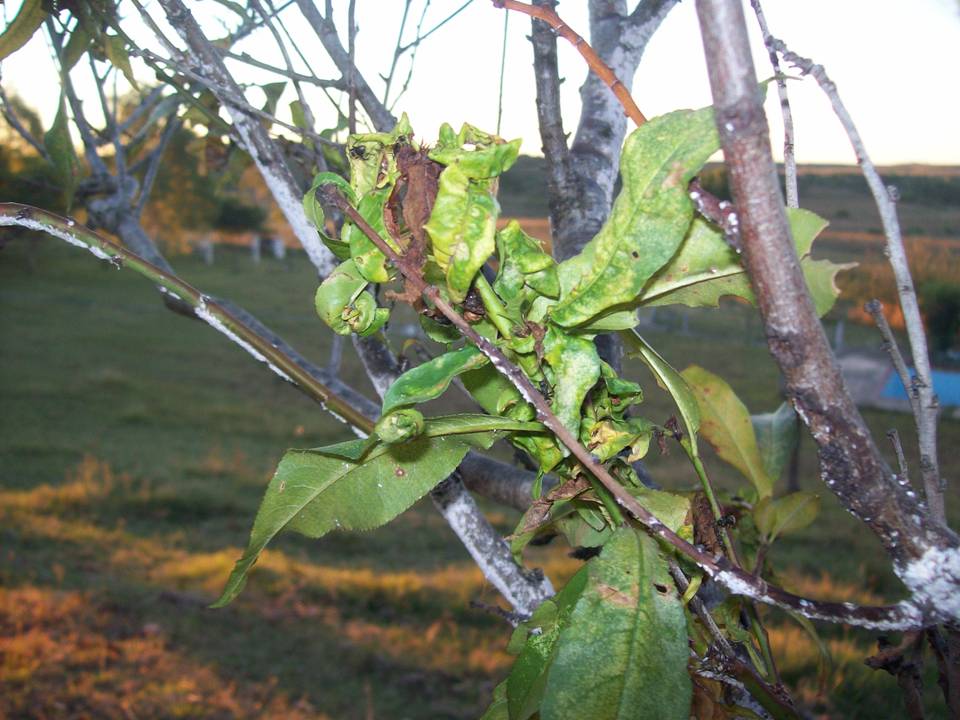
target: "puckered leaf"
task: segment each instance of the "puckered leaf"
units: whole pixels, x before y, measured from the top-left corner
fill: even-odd
[[[547,331],[544,341],[545,359],[553,371],[553,397],[551,403],[552,410],[574,437],[578,437],[581,421],[581,408],[587,394],[600,377],[600,360],[594,343],[585,339],[563,333],[552,327]]]
[[[673,718],[687,720],[692,692],[687,666],[689,655],[686,622],[682,604],[656,542],[644,533],[627,527],[617,530],[599,556],[588,562],[588,582],[567,621],[560,630],[540,707],[541,720],[624,720],[636,718]]]
[[[650,307],[673,304],[683,304],[693,307],[716,307],[721,297],[729,295],[736,296],[755,302],[755,298],[740,257],[729,245],[716,227],[698,217],[693,223],[679,251],[668,264],[659,271],[642,290],[638,299],[641,306]],[[813,242],[828,222],[808,210],[788,208],[788,217],[803,272],[819,315],[824,315],[832,307],[839,292],[834,280],[838,272],[850,268],[854,264],[838,264],[825,260],[814,260],[809,256]]]
[[[423,435],[407,443],[373,448],[361,463],[342,457],[369,444],[364,439],[341,443],[344,451],[337,455],[339,446],[333,446],[331,455],[308,451],[289,451],[281,461],[267,489],[256,517],[247,549],[238,561],[215,608],[226,605],[242,590],[247,574],[264,548],[277,533],[285,528],[316,539],[335,529],[368,530],[385,524],[411,506],[456,467],[468,450],[469,445],[456,437],[430,437]]]
[[[678,111],[650,120],[627,138],[621,157],[623,188],[614,205],[610,217],[595,238],[588,243],[580,254],[561,264],[560,273],[562,292],[560,300],[550,311],[553,321],[564,327],[578,326],[616,305],[632,302],[652,275],[674,255],[686,234],[693,215],[693,207],[687,191],[688,182],[719,145],[711,108],[696,111]]]
[[[560,287],[555,262],[538,241],[525,233],[517,221],[512,220],[508,225],[497,233],[496,239],[499,262],[499,271],[493,286],[497,293],[509,307],[515,305],[522,297],[524,288],[528,287],[540,295],[555,298],[559,295]]]
[[[451,298],[457,303],[463,300],[477,272],[494,251],[496,226],[496,220],[499,210],[496,200],[485,183],[474,182],[460,168],[458,164],[447,166],[440,175],[438,192],[429,221],[424,227],[430,236],[435,262],[446,272],[447,288]]]
[[[317,290],[315,304],[319,316],[338,334],[347,335],[353,332],[363,336],[370,335],[384,325],[389,315],[388,309],[377,307],[376,302],[372,295],[364,290],[368,281],[361,276],[352,260],[348,260],[336,268],[324,281]]]
[[[696,396],[701,416],[700,433],[715,449],[721,458],[735,467],[749,480],[761,498],[772,495],[773,482],[767,472],[759,452],[749,412],[728,384],[721,378],[698,366],[690,366],[683,371],[682,375]]]
[[[398,406],[422,403],[440,396],[448,388],[454,377],[487,364],[488,360],[477,348],[472,345],[443,354],[404,373],[391,385],[384,397],[383,412],[387,413]]]
[[[457,164],[466,176],[473,179],[490,179],[498,176],[510,168],[518,157],[521,140],[517,139],[506,143],[501,142],[474,149],[470,149],[454,146],[440,146],[430,151],[429,158],[444,165]]]
[[[316,191],[325,184],[333,184],[351,203],[355,202],[354,190],[347,181],[335,173],[327,172],[317,173],[314,178],[311,186],[303,198],[302,204],[307,218],[317,229],[322,241],[340,261],[350,260],[350,247],[345,241],[328,236],[325,231],[326,227],[325,213],[321,204],[318,200]]]
[[[370,282],[385,283],[391,279],[392,273],[388,265],[386,257],[364,232],[352,223],[346,223],[343,232],[343,241],[349,245],[351,256],[360,274]],[[371,191],[361,198],[357,206],[357,211],[384,242],[390,245],[395,250],[400,250],[387,232],[384,217],[384,207],[392,190],[388,187]]]

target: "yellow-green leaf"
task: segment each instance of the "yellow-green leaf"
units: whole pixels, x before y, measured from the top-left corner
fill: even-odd
[[[43,8],[42,0],[24,0],[17,14],[0,35],[0,61],[25,45],[39,28],[48,14]]]
[[[807,491],[799,491],[776,499],[769,497],[762,498],[754,507],[753,516],[757,528],[768,543],[772,543],[779,535],[796,531],[805,528],[815,520],[820,510],[820,495]]]
[[[721,458],[735,467],[754,485],[760,497],[767,497],[772,493],[773,483],[767,472],[759,452],[749,412],[730,387],[723,379],[698,366],[693,365],[684,370],[682,374],[695,396],[700,410],[700,433],[715,449]]]

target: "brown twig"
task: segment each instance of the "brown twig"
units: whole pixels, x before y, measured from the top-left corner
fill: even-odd
[[[583,38],[567,25],[552,8],[540,7],[514,0],[492,0],[495,7],[519,12],[540,20],[550,25],[558,35],[562,36],[575,47],[587,63],[591,70],[606,83],[622,105],[627,116],[639,127],[647,120],[633,99],[629,91],[612,70]]]
[[[894,427],[886,432],[886,434],[892,445],[897,458],[899,470],[899,476],[901,483],[908,483],[909,481],[907,464],[900,437],[898,432]]]
[[[903,693],[908,717],[912,720],[923,720],[925,716],[923,706],[922,671],[923,662],[922,655],[924,632],[910,632],[905,634],[900,646],[891,646],[882,636],[878,644],[878,653],[866,659],[867,666],[875,670],[883,670],[895,677]]]
[[[799,597],[752,575],[735,566],[727,559],[707,552],[681,538],[639,503],[576,438],[556,416],[543,396],[518,367],[511,362],[498,347],[478,333],[440,294],[437,288],[424,282],[421,269],[386,243],[333,185],[323,185],[317,191],[321,201],[340,209],[397,268],[406,281],[408,288],[420,293],[489,359],[494,368],[511,382],[525,400],[534,407],[537,417],[579,461],[583,468],[603,484],[621,506],[653,535],[663,540],[691,559],[716,581],[730,591],[764,603],[794,611],[811,618],[881,629],[900,629],[922,625],[925,621],[918,609],[908,602],[896,606],[872,607],[816,601]]]

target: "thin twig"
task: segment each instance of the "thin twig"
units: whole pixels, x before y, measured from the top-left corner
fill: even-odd
[[[355,12],[356,0],[349,0],[348,7],[348,49],[349,67],[347,75],[348,99],[348,131],[351,135],[357,133],[356,109],[357,95],[355,78],[356,74],[356,37],[357,29],[355,19]]]
[[[882,303],[876,298],[864,304],[864,309],[871,315],[883,339],[883,349],[888,355],[907,393],[913,412],[917,413],[919,409],[917,405],[919,399],[915,384],[905,360],[901,352],[891,328],[885,316]]]
[[[176,117],[176,110],[168,116],[167,122],[161,135],[157,145],[151,152],[136,204],[133,210],[136,217],[140,215],[151,193],[153,185],[157,176],[163,154],[170,140],[180,127],[182,122]]]
[[[898,432],[894,427],[886,432],[886,434],[891,443],[897,458],[899,470],[899,480],[904,484],[909,483],[908,468],[900,437]]]
[[[831,81],[822,66],[789,50],[783,42],[771,37],[771,44],[781,56],[804,74],[812,75],[827,96],[854,149],[858,162],[877,205],[887,242],[886,246],[890,263],[893,270],[916,373],[916,385],[918,397],[918,410],[914,414],[918,435],[921,477],[925,490],[931,519],[945,525],[945,507],[943,495],[945,480],[940,474],[937,454],[937,428],[939,404],[933,385],[927,344],[920,310],[903,242],[895,201],[869,156],[857,129],[840,97],[835,84]]]
[[[731,592],[799,613],[810,618],[877,628],[884,627],[890,629],[915,626],[924,623],[918,609],[908,602],[886,607],[871,607],[815,601],[800,597],[752,576],[721,556],[715,556],[681,538],[639,503],[576,438],[557,417],[544,397],[519,368],[510,361],[496,345],[480,335],[440,294],[437,288],[426,283],[419,268],[388,245],[334,186],[325,184],[317,190],[318,197],[322,202],[339,208],[397,268],[405,279],[407,286],[427,300],[488,358],[495,369],[508,380],[535,409],[537,417],[577,459],[584,469],[598,479],[623,507],[653,535],[663,540],[691,559],[716,581]]]
[[[750,0],[759,25],[775,76],[782,115],[784,135],[784,158],[786,201],[787,206],[793,208],[799,208],[798,182],[795,149],[795,135],[791,107],[787,91],[786,78],[780,67],[779,58],[776,50],[772,43],[773,39],[770,32],[759,0]]]
[[[36,150],[41,157],[49,162],[51,158],[44,145],[33,136],[30,132],[20,121],[13,109],[1,83],[0,85],[0,111],[11,128],[25,141]]]
[[[389,96],[392,83],[398,62],[401,55],[401,43],[412,1],[413,0],[404,0],[404,7],[403,12],[399,26],[393,56],[391,62],[390,68],[385,79],[385,88],[382,98],[382,102],[385,106],[389,106]]]
[[[550,25],[555,32],[570,42],[583,57],[592,71],[606,83],[622,105],[627,115],[638,127],[647,121],[633,99],[629,91],[612,70],[583,38],[568,26],[552,8],[536,6],[514,0],[492,0],[494,7],[520,12],[541,20]]]

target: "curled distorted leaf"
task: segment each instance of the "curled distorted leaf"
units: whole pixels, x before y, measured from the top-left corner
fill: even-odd
[[[598,556],[587,562],[588,580],[566,622],[560,625],[559,637],[551,648],[549,666],[539,709],[542,720],[624,720],[636,718],[688,718],[692,691],[688,670],[689,650],[685,612],[656,541],[641,531],[626,526],[616,531]]]
[[[805,528],[815,520],[820,510],[820,496],[809,491],[799,491],[779,498],[764,497],[754,506],[753,515],[754,522],[767,543],[771,543],[780,535]]]
[[[751,420],[756,437],[758,449],[765,469],[772,482],[777,481],[799,441],[799,427],[797,413],[790,404],[785,402],[773,413],[752,415]]]
[[[464,299],[477,272],[492,254],[495,244],[496,220],[499,210],[497,203],[489,188],[481,183],[474,182],[455,164],[446,168],[440,175],[438,192],[429,221],[424,227],[430,236],[435,262],[446,272],[447,289],[453,301],[459,302]]]
[[[233,600],[243,588],[248,573],[267,544],[282,529],[292,530],[316,539],[335,529],[369,530],[387,523],[412,505],[457,467],[469,446],[457,437],[434,437],[420,436],[406,443],[381,447],[381,452],[373,451],[361,462],[344,459],[345,454],[359,455],[370,444],[365,439],[339,444],[357,446],[338,454],[336,445],[330,455],[307,451],[290,451],[283,457],[267,489],[257,514],[246,551],[236,563],[224,591],[213,607],[221,607]]]
[[[351,184],[355,190],[358,197],[362,197],[375,188],[392,184],[398,173],[393,150],[401,140],[408,143],[413,131],[405,113],[391,132],[384,132],[352,135],[348,138],[346,152],[350,167]]]
[[[754,302],[754,295],[740,257],[730,246],[719,229],[699,217],[693,223],[679,251],[644,287],[638,298],[639,304],[650,307],[673,304],[683,304],[693,307],[717,307],[720,297],[728,295],[737,296]],[[837,272],[850,268],[854,264],[838,264],[825,260],[813,260],[810,255],[812,243],[828,222],[808,210],[788,208],[787,213],[801,266],[818,314],[822,316],[832,307],[839,292],[835,284]]]
[[[40,27],[48,14],[43,8],[42,0],[24,0],[17,13],[0,36],[0,60],[15,52],[28,42],[33,35]]]
[[[424,314],[418,316],[422,331],[429,339],[442,344],[449,344],[458,340],[462,337],[459,330],[450,322],[441,322]]]
[[[387,413],[399,406],[422,403],[440,396],[449,386],[454,377],[487,364],[488,360],[475,346],[467,346],[460,349],[443,354],[404,373],[390,386],[384,397],[383,412]]]
[[[553,371],[553,375],[551,408],[563,424],[576,438],[579,434],[582,405],[587,394],[600,377],[600,360],[594,343],[585,339],[568,335],[551,326],[544,338],[544,358]]]
[[[322,172],[315,176],[310,188],[304,196],[302,203],[304,211],[308,219],[316,228],[323,242],[340,261],[350,260],[350,249],[348,243],[340,239],[331,237],[326,234],[326,222],[324,210],[317,197],[317,190],[324,185],[332,183],[351,203],[355,202],[353,189],[348,182],[338,175],[328,172]]]
[[[549,311],[554,322],[565,327],[579,326],[615,306],[632,302],[652,275],[670,260],[685,237],[693,215],[693,207],[687,191],[689,181],[719,145],[711,107],[696,111],[678,111],[653,119],[639,128],[627,138],[621,157],[623,188],[606,223],[580,254],[562,263],[559,269],[562,291],[560,301]]]
[[[470,149],[460,147],[440,146],[430,151],[429,158],[446,166],[456,164],[467,177],[474,179],[488,179],[498,176],[510,168],[518,157],[521,140],[517,139],[506,143],[498,143],[487,146]]]
[[[498,274],[493,286],[498,295],[510,306],[519,299],[525,285],[537,293],[552,298],[558,298],[560,289],[555,260],[543,249],[540,242],[525,233],[515,219],[496,234],[496,241],[499,264]]]
[[[690,366],[681,373],[695,394],[700,411],[700,435],[709,441],[721,458],[735,467],[752,483],[761,498],[772,495],[773,481],[767,473],[756,443],[756,438],[748,410],[725,381],[721,378],[698,366]]]
[[[412,408],[402,408],[384,415],[377,423],[374,430],[376,434],[384,443],[391,444],[404,442],[423,433],[425,424],[423,415],[418,411]]]
[[[364,290],[367,284],[366,279],[361,276],[351,259],[339,265],[324,281],[317,290],[315,302],[318,315],[338,334],[347,335],[352,332],[364,336],[371,334],[384,325],[390,313],[387,309],[377,307],[376,302],[372,295]]]
[[[388,265],[386,257],[367,235],[352,223],[348,222],[343,229],[342,238],[349,246],[351,255],[358,270],[368,281],[378,283],[388,282],[392,276],[392,270]],[[399,249],[386,230],[384,215],[384,207],[390,195],[390,188],[376,189],[363,196],[357,206],[357,211],[384,242],[395,250]]]

